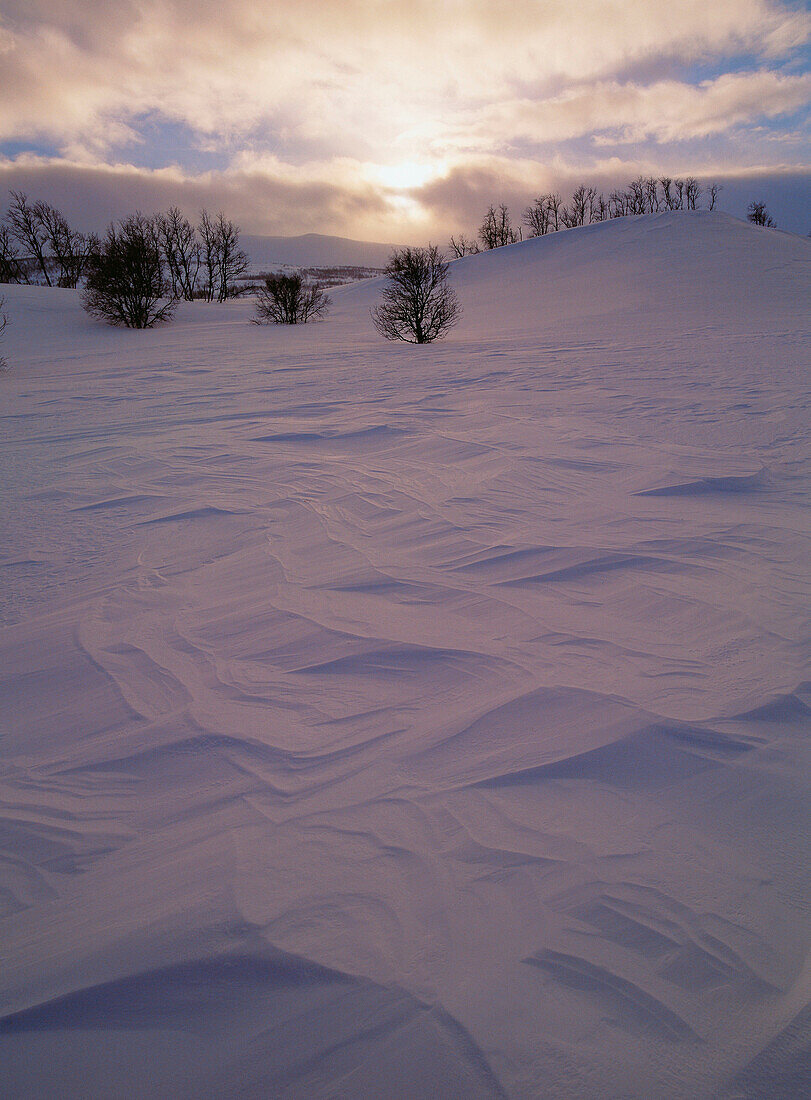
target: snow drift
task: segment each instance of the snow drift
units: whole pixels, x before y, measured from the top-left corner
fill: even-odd
[[[379,282],[340,288],[328,322],[292,329],[249,326],[250,303],[182,306],[175,324],[149,332],[111,331],[88,320],[69,291],[7,287],[9,375],[2,377],[3,546],[0,561],[2,756],[0,1094],[21,1097],[625,1097],[800,1096],[809,983],[804,845],[807,839],[807,482],[808,242],[713,214],[664,214],[569,231],[455,262],[451,274],[466,314],[447,342],[420,348],[382,344],[368,320]]]

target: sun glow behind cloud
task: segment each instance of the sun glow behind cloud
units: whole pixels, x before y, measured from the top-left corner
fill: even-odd
[[[81,5],[49,0],[5,0],[0,18],[0,140],[7,139],[0,175],[10,182],[35,175],[32,157],[17,159],[28,148],[40,158],[41,179],[65,179],[81,165],[95,171],[100,186],[112,165],[133,167],[128,177],[141,205],[160,189],[157,171],[175,172],[182,202],[218,192],[258,231],[293,232],[309,229],[400,238],[447,221],[455,194],[460,225],[474,205],[569,179],[603,172],[613,163],[618,175],[645,168],[714,175],[770,169],[777,173],[805,166],[809,78],[802,65],[811,22],[802,5],[781,0],[595,0],[532,0],[406,0],[399,5],[366,0],[276,2],[195,0],[85,0]]]
[[[382,184],[386,187],[396,191],[406,191],[421,187],[431,180],[444,175],[447,168],[446,162],[438,161],[431,163],[420,163],[412,161],[404,161],[398,163],[376,167],[375,173]]]

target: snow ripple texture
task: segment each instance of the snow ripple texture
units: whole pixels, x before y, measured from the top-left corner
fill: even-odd
[[[9,373],[0,379],[3,534],[0,562],[2,756],[0,842],[0,1092],[4,1097],[563,1098],[800,1097],[808,1088],[807,737],[808,241],[716,216],[667,214],[573,230],[453,264],[465,317],[447,342],[422,348],[381,344],[367,319],[379,282],[339,288],[330,321],[290,330],[249,326],[250,303],[184,306],[173,326],[144,333],[107,330],[86,319],[71,291],[7,287]]]

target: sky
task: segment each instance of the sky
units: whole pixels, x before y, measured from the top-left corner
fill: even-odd
[[[582,181],[608,190],[639,175],[691,175],[723,186],[718,205],[741,217],[751,199],[764,199],[781,227],[804,234],[811,231],[809,132],[811,11],[797,0],[176,0],[0,0],[0,198],[13,187],[59,206],[79,228],[96,230],[137,208],[148,212],[176,204],[192,215],[203,206],[227,212],[248,233],[286,235],[314,232],[395,243],[446,240],[451,233],[474,230],[489,203],[508,202],[515,217],[537,195],[554,188],[565,196]]]

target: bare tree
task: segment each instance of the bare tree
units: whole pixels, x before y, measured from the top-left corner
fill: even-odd
[[[0,224],[0,283],[25,283],[29,281],[27,265],[21,256],[7,226]]]
[[[676,179],[674,182],[675,191],[674,202],[674,209],[680,210],[684,209],[685,193],[685,181],[682,179]]]
[[[170,284],[165,275],[163,257],[154,221],[139,212],[110,227],[96,254],[91,258],[83,298],[83,306],[91,315],[112,325],[143,329],[171,319],[176,303],[170,296]]]
[[[461,258],[466,255],[477,254],[481,251],[477,241],[468,239],[463,234],[457,239],[451,235],[449,243],[449,247],[455,258]]]
[[[646,180],[640,176],[628,185],[628,190],[629,214],[634,215],[640,215],[648,213]]]
[[[577,215],[575,210],[570,210],[569,206],[564,205],[560,212],[560,221],[563,227],[567,229],[577,226]]]
[[[590,203],[590,194],[593,189],[587,189],[584,185],[580,185],[573,194],[569,208],[569,214],[568,225],[571,227],[583,226],[587,222],[589,215]],[[593,203],[593,195],[591,200]]]
[[[491,203],[477,234],[484,250],[489,250],[509,244],[516,243],[520,238],[520,233],[513,228],[509,211],[506,205],[501,203],[497,211]]]
[[[627,192],[616,189],[609,194],[609,214],[611,218],[616,218],[628,216],[631,212],[629,208],[629,198]]]
[[[755,225],[772,228],[776,228],[776,224],[769,213],[764,202],[758,201],[754,201],[749,204],[748,211],[748,220]]]
[[[165,213],[159,214],[156,219],[156,227],[162,251],[166,262],[172,297],[189,301],[194,300],[202,258],[200,241],[193,226],[177,207],[172,207]]]
[[[592,223],[598,219],[595,216],[596,203],[598,198],[596,189],[592,186],[585,188],[584,199],[586,208],[585,212],[588,223]]]
[[[449,264],[443,258],[437,246],[430,245],[426,248],[410,248],[396,249],[391,256],[385,270],[387,281],[383,288],[381,302],[370,311],[376,330],[386,339],[421,344],[431,342],[445,335],[457,322],[462,311],[454,290],[448,284]]]
[[[213,221],[205,208],[201,213],[198,229],[201,241],[201,263],[203,275],[202,296],[205,300],[222,302],[243,292],[243,288],[238,286],[238,280],[249,271],[249,259],[239,245],[239,228],[220,212]]]
[[[239,246],[240,229],[231,221],[227,220],[221,212],[217,219],[217,235],[219,247],[219,287],[218,300],[223,301],[228,298],[237,296],[244,289],[237,286],[237,281],[248,272],[250,264],[248,256]]]
[[[6,303],[4,297],[0,296],[0,338],[1,340],[8,323],[8,317],[4,311]],[[0,371],[4,371],[8,369],[8,363],[4,356],[0,355]]]
[[[672,187],[673,183],[672,178],[664,176],[659,179],[663,194],[663,203],[668,210],[675,209],[675,198],[672,192]]]
[[[75,289],[86,271],[90,256],[98,250],[98,239],[93,235],[85,235],[72,229],[61,212],[47,203],[40,201],[34,204],[33,210],[50,252],[50,264],[55,273],[57,286]]]
[[[649,213],[659,212],[660,207],[660,200],[658,190],[658,182],[654,177],[649,177],[644,180],[646,206]]]
[[[688,177],[685,182],[685,196],[686,208],[689,210],[695,210],[699,199],[704,190],[694,177]]]
[[[303,324],[322,317],[326,314],[331,304],[331,300],[317,284],[306,285],[300,274],[286,275],[281,274],[266,276],[264,288],[260,288],[257,295],[256,317],[251,320],[255,323]]]
[[[98,246],[97,237],[85,235],[72,229],[61,212],[44,201],[29,202],[27,195],[21,191],[11,191],[12,201],[7,212],[8,227],[3,227],[3,239],[0,244],[0,272],[6,275],[14,275],[15,281],[30,282],[34,273],[48,285],[75,288],[85,272],[90,255]],[[16,246],[23,250],[21,255]]]
[[[536,198],[532,204],[525,209],[523,216],[523,221],[528,230],[530,237],[537,237],[547,234],[550,230],[550,213],[548,203],[548,196],[544,195]]]
[[[723,189],[721,185],[714,183],[708,187],[707,192],[709,199],[708,209],[711,211],[715,208],[716,203],[719,192]]]
[[[561,210],[561,220],[566,228],[582,226],[595,221],[595,203],[597,199],[597,193],[595,187],[580,185],[574,192],[569,205]]]
[[[197,229],[200,237],[201,245],[201,275],[202,281],[200,286],[201,296],[205,301],[214,301],[218,294],[218,258],[217,235],[215,223],[211,219],[206,209],[202,209]]]
[[[40,203],[30,204],[26,193],[21,191],[11,191],[12,201],[6,215],[12,235],[24,251],[25,257],[32,260],[49,287],[53,285],[50,273],[50,267],[46,250],[48,245],[47,233],[43,227],[40,216]]]

